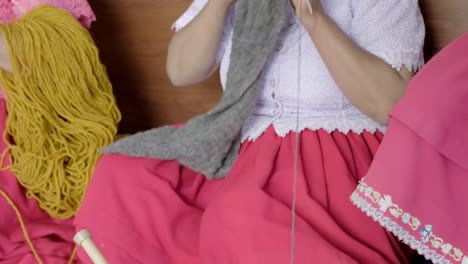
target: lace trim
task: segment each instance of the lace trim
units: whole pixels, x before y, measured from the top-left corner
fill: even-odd
[[[423,51],[417,49],[412,50],[408,50],[396,52],[381,52],[377,51],[372,53],[385,61],[389,64],[395,69],[400,70],[402,66],[406,66],[406,68],[412,72],[416,72],[420,70],[425,64]]]
[[[299,124],[298,131],[299,133],[307,129],[314,130],[314,131],[322,129],[326,130],[329,134],[336,130],[347,135],[350,131],[361,135],[365,131],[372,133],[376,133],[378,131],[385,133],[387,127],[382,126],[368,118],[361,118],[357,119],[327,120],[317,120],[310,122],[304,122]],[[294,120],[288,121],[280,120],[276,121],[269,118],[263,118],[254,117],[245,123],[241,138],[243,142],[244,140],[254,141],[262,135],[272,123],[277,135],[281,137],[285,137],[289,133],[296,130],[296,124]]]
[[[201,11],[207,3],[209,1],[205,0],[193,0],[192,4],[191,4],[185,12],[175,21],[171,27],[172,30],[179,31],[191,22]]]
[[[180,31],[183,28],[190,23],[193,18],[190,18],[184,14],[180,17],[172,24],[171,29],[172,30],[174,30],[176,32]]]
[[[392,233],[402,241],[427,259],[432,260],[434,264],[456,264],[454,263],[468,264],[468,256],[463,254],[461,250],[446,242],[441,238],[435,235],[433,225],[422,225],[421,221],[417,218],[406,212],[396,204],[392,202],[391,195],[383,195],[366,184],[362,178],[357,188],[353,193],[350,198],[354,205],[361,209],[365,213]],[[418,232],[419,228],[419,237],[415,237],[414,233]]]

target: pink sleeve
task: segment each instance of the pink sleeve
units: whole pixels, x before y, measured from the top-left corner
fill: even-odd
[[[22,15],[16,7],[16,5],[22,5],[27,11],[41,4],[48,4],[52,6],[66,10],[72,14],[85,27],[89,28],[92,22],[96,20],[96,18],[89,4],[86,0],[0,0],[0,23],[7,23],[11,21],[11,19],[18,18]]]

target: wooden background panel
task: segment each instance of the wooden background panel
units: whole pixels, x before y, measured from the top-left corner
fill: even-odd
[[[222,93],[218,75],[203,83],[190,87],[177,88],[171,85],[166,74],[165,65],[168,45],[173,33],[170,29],[172,24],[190,4],[191,0],[91,0],[90,3],[96,13],[97,21],[92,25],[91,32],[100,51],[101,59],[106,66],[111,80],[113,84],[119,107],[124,115],[120,128],[120,133],[130,133],[163,125],[184,122],[196,115],[204,113],[216,105]]]
[[[190,87],[178,88],[172,86],[166,76],[165,65],[168,44],[172,35],[170,28],[171,24],[177,19],[190,4],[192,0],[89,0],[99,20],[92,26],[91,31],[101,54],[102,60],[107,67],[120,108],[123,114],[123,120],[120,127],[120,133],[130,133],[168,124],[172,124],[186,121],[195,115],[204,113],[216,105],[221,95],[221,89],[217,75],[204,83]],[[445,46],[463,33],[468,31],[468,0],[421,0],[420,4],[427,25],[426,58],[427,60]]]
[[[454,40],[465,32],[468,32],[468,0],[420,0],[420,5],[424,16],[427,29],[426,42],[426,59],[431,57],[452,41]]]

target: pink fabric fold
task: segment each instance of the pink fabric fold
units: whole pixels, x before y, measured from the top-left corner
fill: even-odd
[[[436,264],[468,264],[468,258],[468,211],[466,206],[468,201],[468,34],[465,34],[445,48],[424,67],[409,84],[406,94],[391,113],[392,118],[383,141],[368,173],[350,198],[363,211],[405,243]]]
[[[399,120],[422,137],[437,150],[459,166],[468,169],[468,32],[450,44],[432,59],[428,63],[412,80],[404,97],[391,112],[391,116]]]

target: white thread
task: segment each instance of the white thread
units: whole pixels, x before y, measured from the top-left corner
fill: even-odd
[[[293,182],[293,196],[291,208],[291,259],[290,263],[294,264],[295,256],[295,242],[296,214],[297,192],[298,165],[299,155],[299,138],[300,104],[301,77],[301,73],[302,42],[303,35],[301,31],[303,30],[301,26],[299,29],[299,40],[298,47],[299,45],[298,56],[297,95],[296,98],[297,98],[296,109],[297,107],[296,116],[295,143],[294,163]],[[300,0],[299,3],[299,11],[299,20],[301,20],[302,14],[302,0]]]
[[[297,90],[296,118],[295,141],[294,168],[293,177],[293,196],[291,210],[291,216],[292,220],[291,229],[291,258],[290,263],[294,264],[295,256],[295,230],[296,214],[297,192],[297,179],[298,167],[299,145],[299,136],[300,104],[300,100],[301,76],[301,71],[302,43],[303,35],[300,31],[299,41],[298,46],[299,46],[298,61],[298,67]],[[301,20],[302,10],[302,5],[300,2],[299,7],[299,20]],[[312,15],[310,3],[306,0],[309,7],[309,11]],[[303,30],[301,27],[299,31]],[[216,17],[218,14],[216,11]]]

